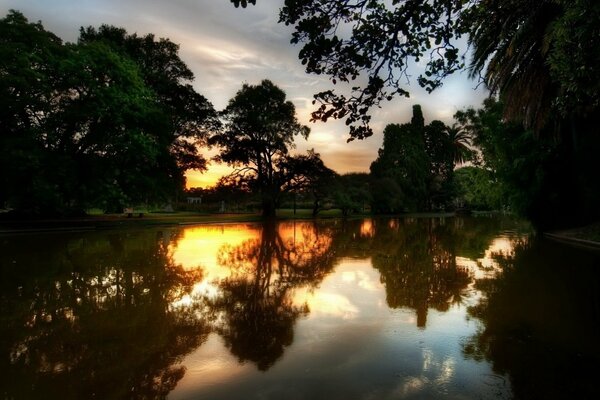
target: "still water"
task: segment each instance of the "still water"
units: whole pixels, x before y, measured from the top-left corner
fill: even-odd
[[[513,219],[483,218],[390,219],[219,225],[177,228],[0,236],[0,397],[7,399],[88,399],[151,398],[194,399],[411,399],[596,398],[599,391],[596,381],[600,371],[600,254],[547,241],[532,234],[527,224]]]

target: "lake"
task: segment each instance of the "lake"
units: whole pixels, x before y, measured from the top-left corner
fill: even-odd
[[[600,252],[578,249],[536,236],[526,222],[506,217],[453,217],[210,225],[109,231],[0,235],[0,397],[7,399],[90,399],[151,398],[192,399],[414,399],[595,398],[599,391],[596,380],[600,372]]]

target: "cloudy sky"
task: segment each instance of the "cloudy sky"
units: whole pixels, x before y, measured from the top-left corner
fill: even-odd
[[[0,0],[0,11],[4,16],[9,9],[20,10],[31,21],[41,20],[46,29],[51,31],[67,41],[76,41],[80,26],[97,26],[104,23],[126,28],[128,32],[141,34],[152,33],[159,37],[166,37],[180,45],[180,56],[195,74],[194,88],[212,102],[217,110],[223,109],[243,83],[256,84],[266,77],[283,89],[296,106],[299,120],[310,126],[312,131],[308,141],[298,139],[296,152],[312,148],[320,153],[326,165],[340,173],[368,171],[370,163],[376,158],[377,150],[381,145],[383,128],[389,123],[401,123],[409,121],[413,104],[421,104],[427,122],[437,118],[451,124],[454,112],[471,105],[478,106],[487,94],[482,88],[476,89],[477,83],[468,79],[465,73],[456,75],[446,80],[443,87],[429,95],[416,84],[419,68],[418,64],[412,68],[414,78],[409,83],[410,99],[396,99],[373,112],[374,136],[365,140],[346,143],[348,133],[343,121],[332,121],[325,123],[309,123],[312,95],[322,89],[331,87],[326,78],[306,74],[297,57],[298,48],[289,43],[292,28],[277,23],[279,9],[284,0],[257,0],[257,6],[238,10],[227,0]],[[228,171],[227,167],[213,163],[204,175],[194,171],[188,172],[188,186],[207,186]]]

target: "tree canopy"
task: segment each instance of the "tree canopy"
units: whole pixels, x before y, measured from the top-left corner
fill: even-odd
[[[292,102],[286,100],[286,94],[269,80],[264,80],[258,85],[244,84],[222,113],[225,127],[210,138],[210,144],[220,147],[220,153],[216,156],[216,160],[236,167],[232,177],[260,194],[264,216],[274,216],[281,192],[290,177],[286,172],[285,165],[289,150],[294,144],[294,137],[298,135],[307,138],[310,132],[309,128],[300,124],[295,117],[295,107]]]
[[[128,35],[124,29],[106,26],[82,29],[79,43],[64,43],[39,23],[31,23],[20,13],[12,10],[0,23],[0,107],[0,144],[6,156],[1,161],[3,189],[0,202],[18,211],[30,214],[69,214],[93,207],[120,211],[124,205],[164,201],[181,189],[185,183],[184,170],[191,168],[204,169],[206,162],[196,146],[204,142],[208,131],[217,126],[216,114],[209,102],[189,85],[194,76],[177,55],[178,46],[166,39],[156,40],[153,35],[144,36]]]
[[[452,182],[455,163],[464,161],[470,154],[465,133],[461,136],[441,121],[435,120],[425,126],[423,114],[419,105],[414,105],[411,122],[406,124],[388,124],[384,130],[383,147],[379,150],[378,157],[371,165],[371,173],[373,181],[373,210],[378,212],[419,211],[447,208],[451,203],[453,186]]]
[[[294,27],[291,43],[301,45],[299,56],[308,73],[327,75],[333,85],[352,82],[352,94],[339,93],[332,89],[315,94],[315,99],[320,105],[313,114],[313,120],[344,119],[350,127],[350,140],[371,136],[369,109],[395,97],[410,95],[406,86],[409,65],[426,60],[425,70],[415,80],[429,92],[440,86],[444,77],[468,65],[457,43],[465,35],[474,51],[469,67],[473,77],[480,76],[489,88],[505,99],[505,114],[539,130],[555,115],[565,119],[572,115],[591,115],[600,106],[599,83],[600,54],[594,46],[600,39],[600,3],[588,0],[440,0],[426,1],[412,0],[387,2],[382,0],[286,0],[280,11],[280,22]],[[231,0],[235,5],[244,7],[256,1]]]

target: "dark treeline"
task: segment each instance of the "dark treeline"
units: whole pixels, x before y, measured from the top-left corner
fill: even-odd
[[[465,209],[508,210],[526,215],[541,227],[579,224],[599,217],[600,183],[594,156],[600,149],[597,120],[598,98],[588,77],[597,65],[597,49],[565,59],[570,35],[595,36],[593,24],[583,24],[579,30],[570,29],[585,9],[596,15],[598,10],[582,1],[572,5],[543,1],[534,10],[519,6],[510,16],[486,3],[456,9],[396,6],[393,21],[407,15],[428,20],[427,34],[412,43],[393,42],[403,53],[347,55],[370,47],[371,41],[354,30],[350,41],[334,40],[314,49],[310,43],[330,34],[328,24],[317,26],[311,35],[303,35],[316,21],[309,15],[316,2],[308,2],[302,7],[291,1],[281,11],[281,21],[296,24],[295,42],[306,42],[301,57],[310,72],[324,73],[345,82],[373,70],[360,63],[373,59],[398,67],[425,54],[419,43],[439,42],[445,58],[433,58],[418,83],[433,91],[444,76],[462,67],[451,37],[467,34],[475,50],[471,66],[472,74],[485,72],[484,81],[495,95],[478,108],[457,112],[453,126],[435,120],[426,125],[420,107],[414,105],[412,121],[385,127],[383,145],[368,174],[337,174],[325,165],[316,151],[292,155],[295,137],[308,137],[310,130],[297,121],[294,107],[283,91],[267,79],[256,85],[244,84],[222,112],[216,112],[210,102],[192,88],[193,74],[178,56],[178,46],[167,39],[127,33],[124,29],[108,26],[82,28],[77,43],[66,43],[14,10],[0,21],[0,146],[2,150],[0,206],[20,216],[77,215],[92,207],[119,213],[126,207],[156,207],[198,194],[219,202],[236,202],[238,210],[259,210],[268,218],[280,207],[310,207],[315,217],[322,209],[339,208],[344,215],[361,212],[392,213]],[[373,76],[366,88],[356,87],[359,95],[348,98],[327,91],[314,96],[321,104],[312,119],[346,118],[352,139],[370,136],[368,109],[385,99],[408,94],[392,74],[385,80]],[[185,170],[205,170],[208,161],[200,152],[213,146],[220,150],[214,160],[235,167],[234,173],[222,178],[213,189],[185,192]],[[538,54],[543,27],[551,27],[552,52]],[[341,4],[318,18],[336,22],[347,5]],[[441,30],[436,20],[449,13],[458,19]],[[376,22],[383,12],[374,1],[365,5]],[[534,49],[519,59],[509,49],[518,47]],[[484,23],[491,14],[508,22],[501,26]],[[579,63],[583,76],[575,73],[572,65]],[[412,34],[414,26],[407,22],[405,35]],[[326,66],[344,62],[345,67],[333,69]],[[386,93],[386,85],[395,87],[395,93]],[[374,27],[373,35],[386,34]]]
[[[12,11],[0,21],[0,114],[1,178],[0,207],[12,209],[18,216],[78,215],[91,208],[98,208],[108,212],[121,212],[125,207],[158,206],[174,202],[185,190],[185,171],[190,169],[205,170],[208,161],[199,151],[215,145],[220,151],[214,160],[236,167],[235,172],[221,181],[223,185],[258,194],[263,216],[273,216],[283,193],[304,190],[331,173],[314,151],[301,155],[290,155],[295,135],[308,136],[310,130],[297,122],[294,106],[282,90],[266,79],[258,85],[245,84],[222,112],[217,114],[210,102],[192,88],[193,74],[178,55],[178,46],[167,39],[157,39],[151,34],[140,36],[112,26],[81,28],[78,43],[65,43],[38,23],[30,23],[20,12]]]
[[[78,43],[65,43],[38,23],[29,23],[22,14],[12,11],[0,23],[0,145],[3,155],[0,162],[1,182],[0,202],[24,214],[37,215],[64,215],[80,213],[91,207],[121,212],[124,205],[165,200],[183,187],[185,170],[190,168],[205,169],[206,161],[197,148],[218,123],[212,104],[192,89],[193,74],[178,56],[178,46],[166,39],[157,39],[152,35],[140,36],[128,34],[125,30],[109,26],[81,29]]]
[[[370,110],[391,99],[410,95],[407,86],[411,64],[420,62],[426,65],[415,81],[429,92],[442,85],[444,78],[457,71],[467,69],[473,78],[477,78],[501,101],[501,105],[485,104],[480,111],[468,110],[459,120],[484,152],[484,170],[468,169],[457,174],[460,188],[479,186],[476,191],[464,193],[463,199],[479,206],[503,205],[524,213],[542,227],[570,225],[587,222],[600,218],[600,186],[596,156],[600,150],[599,120],[600,102],[600,52],[596,44],[600,39],[600,2],[587,0],[507,0],[434,2],[341,0],[289,0],[279,11],[280,22],[292,27],[291,42],[300,46],[299,57],[307,72],[330,77],[332,88],[313,95],[318,108],[312,114],[313,120],[344,119],[349,128],[350,140],[372,136]],[[427,193],[427,174],[422,170],[416,176],[397,180],[394,191],[401,195],[402,185],[413,180],[415,196],[403,204],[419,208],[425,204],[444,203],[444,191]],[[351,94],[335,91],[338,83],[351,83]],[[423,164],[425,157],[421,149],[409,161]],[[257,1],[230,0],[236,6],[247,7]],[[461,50],[461,39],[469,41],[470,55]],[[412,137],[405,146],[420,146],[421,139]],[[411,164],[403,161],[405,170],[410,170]],[[401,135],[406,135],[410,129],[403,127]]]

